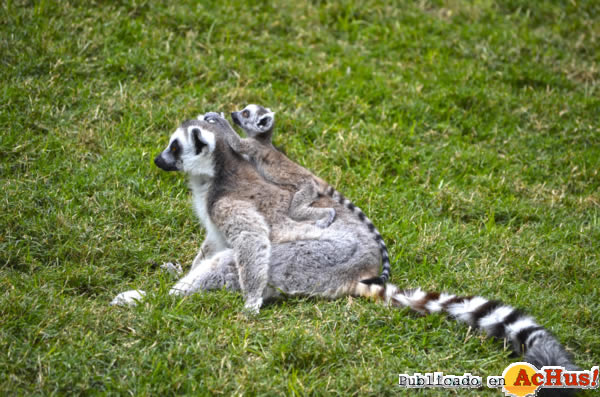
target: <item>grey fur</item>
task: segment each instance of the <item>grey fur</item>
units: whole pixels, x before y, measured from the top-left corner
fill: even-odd
[[[380,275],[361,281],[367,284],[383,284],[389,280],[391,268],[387,247],[380,233],[360,208],[355,205],[335,189],[303,167],[293,162],[273,146],[272,141],[275,114],[271,110],[260,105],[250,104],[242,110],[231,113],[232,120],[245,131],[249,138],[241,139],[233,130],[226,135],[228,144],[237,152],[248,158],[257,168],[263,177],[270,182],[283,186],[290,186],[295,193],[290,206],[290,216],[295,219],[317,219],[317,227],[327,227],[333,221],[336,213],[332,208],[316,208],[312,206],[319,196],[329,196],[362,222],[362,229],[367,228],[367,233],[371,233],[380,248],[382,260],[382,271]],[[210,122],[221,123],[222,116],[217,113],[212,112],[199,117]]]

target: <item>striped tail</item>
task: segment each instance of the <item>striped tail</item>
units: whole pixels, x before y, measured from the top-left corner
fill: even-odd
[[[381,235],[369,218],[365,215],[363,211],[331,186],[326,189],[326,194],[339,203],[348,209],[358,217],[361,222],[365,223],[369,230],[374,236],[375,241],[379,244],[382,260],[382,270],[381,275],[360,281],[361,283],[369,285],[373,284],[380,285],[384,285],[389,280],[391,273],[391,268],[388,251]]]
[[[519,310],[495,300],[491,300],[478,296],[459,296],[447,293],[425,292],[420,289],[402,290],[391,284],[387,284],[383,287],[375,285],[361,287],[357,287],[357,294],[363,296],[374,297],[396,307],[406,307],[425,315],[433,313],[444,312],[450,317],[467,324],[474,328],[485,330],[489,337],[504,338],[509,341],[514,352],[520,354],[524,353],[524,360],[540,369],[544,366],[562,366],[569,370],[580,370],[572,361],[571,356],[554,336],[531,317]],[[560,389],[547,389],[545,393],[558,392]]]

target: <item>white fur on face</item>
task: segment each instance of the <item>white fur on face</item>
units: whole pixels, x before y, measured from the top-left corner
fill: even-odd
[[[244,110],[247,110],[256,117],[261,109],[261,106],[254,104],[248,104]],[[266,113],[273,113],[270,108],[268,108],[262,107]]]
[[[180,128],[173,134],[174,139],[179,139],[182,146],[182,152],[181,156],[182,166],[182,171],[190,175],[213,177],[215,172],[212,160],[212,154],[216,146],[216,139],[213,133],[198,126],[189,126],[186,131]],[[207,145],[199,154],[196,154],[196,150],[193,139],[193,130],[200,129],[200,141]]]
[[[181,128],[177,128],[173,133],[170,138],[168,148],[174,140],[179,139],[181,143],[184,138],[183,130]]]
[[[186,131],[182,128],[177,128],[175,132],[171,136],[168,147],[173,141],[177,139],[182,147],[184,154],[189,150],[195,153],[195,149],[192,136],[193,132],[192,131],[196,129],[200,129],[200,139],[203,143],[207,144],[209,148],[209,152],[214,151],[216,141],[215,136],[212,132],[205,130],[198,126],[189,126]]]
[[[146,293],[141,290],[129,290],[131,291],[126,291],[119,294],[111,301],[110,305],[123,306],[136,306],[140,302],[142,302],[144,297]]]

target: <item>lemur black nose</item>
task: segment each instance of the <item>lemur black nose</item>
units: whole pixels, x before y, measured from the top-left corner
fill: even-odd
[[[238,112],[232,112],[231,115],[231,117],[234,123],[238,125],[240,125],[239,117],[238,116]]]
[[[155,157],[154,162],[157,167],[165,171],[177,171],[179,170],[174,160],[170,161],[165,160],[165,159],[160,153],[159,155]]]

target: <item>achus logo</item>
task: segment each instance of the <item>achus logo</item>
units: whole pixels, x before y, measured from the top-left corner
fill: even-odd
[[[501,387],[506,396],[519,397],[536,396],[537,392],[542,388],[563,388],[586,389],[594,389],[599,387],[599,367],[595,366],[590,369],[592,370],[572,371],[567,370],[563,367],[553,366],[546,366],[539,370],[534,366],[525,362],[518,362],[510,365],[504,370],[502,376],[489,376],[487,380],[488,387]]]

